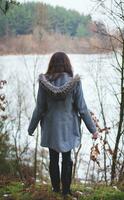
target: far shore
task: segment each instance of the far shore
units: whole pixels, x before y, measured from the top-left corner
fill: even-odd
[[[59,51],[63,51],[69,54],[102,54],[111,53],[111,49],[106,42],[101,41],[98,37],[92,38],[73,38],[68,36],[56,34],[44,36],[41,40],[37,39],[35,35],[29,34],[31,35],[21,35],[17,36],[0,38],[0,56],[9,55],[40,55],[51,54],[54,52]]]

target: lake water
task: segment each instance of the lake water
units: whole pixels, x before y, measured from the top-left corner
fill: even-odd
[[[113,54],[92,55],[88,55],[70,54],[69,57],[73,66],[74,74],[80,74],[82,78],[82,84],[84,96],[88,107],[91,111],[95,113],[100,122],[101,127],[103,127],[103,123],[102,119],[100,106],[98,98],[98,94],[95,83],[96,81],[100,90],[100,95],[103,102],[107,126],[112,127],[108,137],[110,138],[110,143],[113,147],[112,137],[114,141],[114,137],[116,130],[116,125],[113,129],[113,125],[116,123],[118,112],[118,105],[115,96],[114,96],[112,88],[117,91],[120,83],[119,80],[119,75],[117,71],[115,71],[113,65],[117,65]],[[0,56],[0,79],[6,79],[8,83],[5,90],[9,104],[9,113],[11,118],[16,119],[18,118],[19,108],[18,110],[19,103],[19,99],[21,99],[23,103],[22,102],[23,111],[22,115],[21,128],[21,134],[23,135],[21,139],[22,143],[25,142],[25,139],[27,136],[28,118],[30,117],[35,105],[33,95],[33,88],[32,86],[35,79],[36,89],[37,92],[38,81],[37,83],[38,73],[45,73],[48,65],[49,60],[52,55],[19,55],[11,55],[9,56]],[[82,141],[82,146],[81,153],[82,159],[84,163],[80,165],[79,174],[78,172],[79,177],[83,177],[83,176],[87,163],[89,160],[90,149],[92,145],[91,135],[86,128],[84,123],[82,123],[83,132]],[[30,147],[34,149],[34,138],[27,138],[30,142]],[[13,133],[17,129],[16,125],[18,125],[18,121],[17,119],[13,129]],[[101,164],[103,165],[101,156]]]

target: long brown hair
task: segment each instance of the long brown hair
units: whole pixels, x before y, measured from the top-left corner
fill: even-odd
[[[71,76],[73,76],[72,66],[68,57],[64,52],[57,52],[53,54],[51,58],[48,66],[48,71],[47,69],[46,75],[52,75],[54,76],[56,74],[62,74],[60,73],[64,72],[68,73]]]

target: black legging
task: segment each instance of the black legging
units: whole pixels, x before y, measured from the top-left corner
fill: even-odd
[[[70,193],[70,188],[72,172],[72,167],[73,163],[71,159],[71,151],[66,152],[62,152],[62,165],[61,176],[60,178],[59,161],[59,152],[57,152],[54,150],[50,148],[49,147],[49,152],[50,160],[49,169],[51,181],[53,189],[53,191],[57,192],[60,191],[60,179],[61,177],[62,186],[62,190],[63,194],[67,194]]]
[[[49,148],[49,150],[50,162],[54,162],[58,163],[59,161],[59,153],[54,150]],[[62,155],[62,161],[65,162],[71,161],[71,151],[67,151],[69,152],[63,152]]]

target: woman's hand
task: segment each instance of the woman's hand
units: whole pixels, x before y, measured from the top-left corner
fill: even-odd
[[[92,139],[96,140],[98,137],[98,132],[97,131],[93,134]]]

